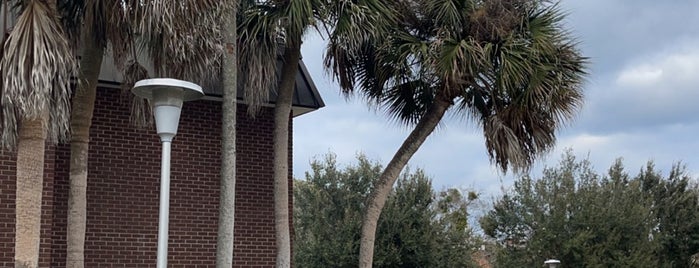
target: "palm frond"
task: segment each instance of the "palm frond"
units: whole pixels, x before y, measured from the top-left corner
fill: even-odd
[[[72,43],[73,47],[77,47],[79,43],[80,35],[80,30],[85,12],[85,0],[57,0],[57,9],[60,15],[61,22],[63,26],[64,31],[67,36],[67,39]]]
[[[223,50],[221,43],[220,24],[221,12],[224,7],[221,3],[228,1],[175,1],[159,1],[151,12],[157,15],[147,20],[150,24],[148,29],[140,29],[141,39],[147,46],[156,68],[156,75],[162,75],[199,82],[211,79],[211,75],[217,73],[210,70],[219,70],[220,60]],[[169,8],[161,9],[165,3],[170,3]],[[196,12],[191,11],[196,8]],[[162,12],[159,17],[158,12]]]
[[[433,18],[443,24],[443,26],[455,29],[462,29],[465,27],[469,27],[467,15],[471,12],[475,3],[471,1],[455,0],[436,0],[434,1],[420,2],[424,4],[424,12],[426,17]],[[445,33],[454,32],[454,31],[445,32]]]
[[[125,14],[129,21],[139,22],[134,25],[135,49],[146,52],[153,64],[155,76],[164,76],[188,80],[201,84],[209,84],[220,76],[219,72],[223,50],[220,31],[222,14],[236,5],[238,1],[216,1],[208,0],[200,1],[196,0],[180,1],[168,0],[147,2],[137,1],[125,1]]]
[[[150,78],[148,72],[137,60],[132,60],[127,63],[123,72],[123,80],[121,84],[122,90],[122,98],[128,102],[130,107],[130,122],[137,127],[142,128],[152,127],[154,118],[153,120],[152,108],[148,100],[144,98],[136,96],[130,92],[137,81]]]
[[[255,115],[263,103],[269,99],[269,92],[276,88],[277,80],[277,61],[280,48],[281,29],[279,23],[278,18],[269,14],[273,11],[273,7],[255,4],[251,4],[242,6],[242,13],[239,18],[238,27],[238,58],[239,78],[242,82],[244,90],[244,100],[247,104],[249,114]]]
[[[0,62],[0,74],[3,78],[1,96],[3,129],[2,130],[2,148],[11,149],[16,145],[17,123],[23,118],[36,118],[46,111],[50,111],[50,116],[47,128],[50,142],[56,142],[67,139],[69,128],[69,99],[71,95],[70,79],[75,75],[77,70],[75,56],[58,22],[55,7],[51,7],[40,1],[29,1],[23,8],[15,26],[4,46],[2,58]]]
[[[563,123],[572,119],[582,105],[583,97],[581,86],[585,72],[586,58],[582,57],[560,24],[560,15],[555,5],[537,6],[521,11],[521,16],[525,18],[520,28],[499,46],[499,53],[493,53],[492,61],[495,67],[493,71],[494,87],[489,96],[483,96],[488,107],[485,113],[478,114],[483,124],[486,147],[492,160],[505,170],[509,167],[516,171],[523,171],[532,164],[535,157],[550,150],[555,142],[555,132]]]
[[[241,11],[238,21],[239,76],[244,90],[244,99],[248,106],[248,113],[254,115],[263,103],[269,99],[269,92],[275,90],[278,81],[279,57],[284,48],[291,47],[300,48],[302,38],[308,29],[317,27],[327,13],[324,8],[326,3],[321,0],[299,1],[259,1],[250,0],[241,2]]]
[[[378,70],[373,69],[373,62],[376,58],[374,54],[381,43],[385,42],[389,32],[393,30],[392,22],[399,21],[394,11],[390,9],[382,0],[366,0],[364,1],[338,1],[328,9],[328,22],[334,25],[333,30],[330,34],[324,62],[326,69],[339,81],[342,92],[349,93],[354,90],[356,80],[360,80],[367,88],[381,88],[385,80],[371,74]],[[400,1],[393,4],[402,4]]]

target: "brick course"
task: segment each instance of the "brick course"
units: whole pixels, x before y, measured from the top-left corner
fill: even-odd
[[[85,267],[154,267],[156,260],[161,146],[154,129],[136,129],[129,124],[128,105],[121,99],[119,89],[99,89],[91,134],[88,187],[87,227],[85,247]],[[218,210],[220,154],[220,102],[202,100],[184,104],[178,133],[172,145],[170,206],[169,267],[214,267]],[[235,267],[272,267],[275,259],[272,164],[273,109],[265,107],[255,118],[247,117],[245,105],[239,105],[237,127],[237,165],[235,239]],[[42,219],[41,267],[65,267],[67,200],[68,202],[69,146],[64,144],[47,149]],[[13,258],[15,165],[13,155],[0,155],[0,267],[11,267]]]

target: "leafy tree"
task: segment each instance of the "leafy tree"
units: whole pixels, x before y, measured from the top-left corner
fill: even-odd
[[[339,81],[342,91],[349,94],[356,91],[397,120],[415,126],[383,171],[372,192],[363,219],[360,267],[370,267],[373,261],[375,235],[378,221],[393,186],[403,168],[450,109],[468,118],[474,119],[482,128],[489,157],[502,169],[524,170],[532,163],[533,158],[554,146],[556,129],[575,114],[582,101],[581,85],[585,62],[561,23],[563,15],[551,1],[532,0],[457,1],[450,0],[400,0],[392,2],[387,31],[372,39],[357,38],[357,31],[347,29],[363,29],[364,24],[353,24],[349,27],[336,29],[331,37],[326,59],[326,66]],[[349,43],[344,40],[358,40]]]
[[[433,256],[438,262],[430,267],[469,267],[472,261],[470,256],[465,256],[465,253],[471,252],[476,245],[482,244],[479,238],[473,233],[468,221],[469,215],[468,210],[472,203],[477,200],[478,196],[475,192],[468,192],[467,196],[463,196],[461,191],[451,188],[438,192],[435,209],[437,214],[438,227],[436,237],[438,246]],[[463,241],[469,241],[465,244]]]
[[[369,161],[365,156],[359,156],[355,165],[348,166],[342,170],[338,167],[334,155],[327,155],[322,161],[316,160],[311,163],[312,171],[306,174],[306,180],[296,180],[294,190],[294,220],[295,234],[294,245],[295,265],[301,267],[351,267],[356,266],[361,215],[367,195],[376,177],[380,172],[380,164]]]
[[[379,222],[377,242],[377,257],[373,263],[378,267],[432,267],[434,262],[432,258],[433,250],[437,245],[435,239],[437,231],[432,224],[436,213],[431,207],[434,197],[434,193],[430,181],[420,169],[411,174],[407,169],[398,181],[386,204],[385,218]]]
[[[668,264],[672,267],[685,267],[692,258],[693,254],[699,253],[699,189],[696,184],[691,184],[692,181],[681,165],[674,165],[667,177],[663,177],[661,173],[655,169],[654,164],[650,163],[640,173],[636,179],[640,181],[645,195],[650,199],[652,212],[654,217],[653,224],[658,232],[654,237],[660,244],[660,249],[657,256],[661,263]]]
[[[699,192],[673,182],[687,180],[682,169],[674,168],[668,179],[663,179],[661,174],[652,170],[652,164],[638,176],[632,178],[625,172],[621,160],[616,161],[605,176],[601,176],[593,171],[587,160],[578,161],[568,152],[557,167],[544,169],[542,178],[535,180],[527,176],[517,179],[513,189],[496,202],[492,210],[479,221],[485,233],[496,240],[503,247],[497,254],[496,262],[499,267],[533,267],[550,258],[558,258],[568,267],[685,267],[689,265],[692,252],[696,253],[696,232],[699,209],[696,205]],[[687,206],[681,222],[660,213],[659,204],[678,204]],[[658,187],[665,189],[668,184],[677,185],[685,194],[659,195]],[[671,223],[671,230],[683,230],[676,233],[666,231],[660,222]],[[693,202],[681,203],[692,198]]]
[[[378,267],[463,267],[470,264],[470,254],[474,240],[467,219],[467,209],[472,199],[463,198],[459,190],[449,189],[435,194],[432,188],[430,179],[419,169],[414,172],[407,171],[403,173],[387,202],[384,218],[379,222],[377,241],[377,253],[373,263]],[[358,156],[357,163],[340,170],[333,155],[328,155],[321,161],[313,161],[312,172],[306,174],[306,180],[298,180],[294,188],[295,264],[301,267],[355,267],[358,259],[362,212],[367,198],[382,169],[380,164],[369,161],[363,156]]]

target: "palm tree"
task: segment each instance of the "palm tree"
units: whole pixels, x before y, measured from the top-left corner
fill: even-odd
[[[94,41],[89,37],[94,35],[87,35],[83,44],[83,54],[80,60],[80,67],[78,87],[72,99],[70,153],[69,194],[67,220],[67,244],[66,267],[77,268],[84,268],[84,247],[86,224],[87,190],[89,134],[93,114],[97,83],[102,62],[105,47]]]
[[[136,4],[133,13],[144,14],[142,21],[136,28],[140,35],[139,39],[144,45],[156,69],[156,75],[180,78],[195,81],[207,87],[218,86],[218,81],[223,81],[220,85],[223,89],[222,120],[222,160],[220,184],[220,195],[216,263],[216,267],[231,267],[233,263],[235,201],[236,151],[237,75],[239,67],[237,53],[240,48],[236,46],[238,0],[221,1],[207,1],[197,0],[179,1],[169,0],[142,6],[138,0],[134,0]],[[256,87],[245,87],[245,99],[250,107],[260,107],[264,98]],[[137,81],[139,72],[133,72],[134,76],[128,81]],[[210,72],[221,67],[221,73]],[[148,113],[138,113],[144,116]],[[184,20],[179,18],[189,18]]]
[[[337,1],[323,1],[319,0],[303,1],[259,1],[247,0],[241,5],[242,17],[239,27],[239,62],[247,62],[240,68],[245,88],[259,89],[256,93],[263,94],[276,85],[277,95],[274,114],[274,186],[275,230],[277,249],[276,267],[289,267],[291,262],[291,252],[289,222],[289,169],[288,164],[289,124],[296,73],[300,59],[300,49],[304,33],[309,29],[324,27],[335,29],[342,26],[352,32],[352,39],[342,40],[342,44],[349,46],[366,39],[371,39],[370,31],[348,27],[357,24],[381,27],[384,23],[379,23],[388,9],[383,5],[381,0]],[[281,50],[282,67],[278,82],[276,78],[277,54]],[[254,113],[258,106],[249,106],[249,112]],[[258,95],[259,99],[266,99],[266,95]]]
[[[86,215],[87,166],[89,135],[94,106],[98,78],[105,48],[110,44],[114,60],[121,65],[130,58],[130,62],[122,67],[125,73],[124,90],[130,90],[134,82],[147,77],[147,71],[138,63],[137,48],[142,48],[150,52],[159,72],[175,77],[203,80],[212,79],[206,67],[214,66],[221,54],[216,45],[219,40],[217,28],[205,24],[214,22],[225,5],[216,1],[160,1],[158,5],[144,5],[143,1],[101,0],[85,0],[65,2],[61,10],[64,14],[64,23],[71,32],[74,39],[82,44],[83,53],[81,60],[78,88],[73,98],[73,111],[71,119],[71,148],[70,191],[68,209],[67,246],[67,267],[84,267],[84,250]],[[150,121],[148,102],[141,99],[132,99],[132,117],[137,127],[146,124]],[[192,20],[173,20],[177,16],[185,16]],[[170,8],[178,5],[180,9]],[[82,42],[78,41],[83,34]],[[130,93],[125,96],[134,97]]]
[[[237,1],[235,1],[228,12],[223,14],[222,33],[222,42],[225,48],[222,60],[222,81],[223,93],[222,116],[222,150],[220,188],[219,215],[216,254],[216,268],[228,268],[233,266],[234,237],[235,205],[236,161],[237,84],[237,71],[238,67],[237,60]]]
[[[19,15],[15,26],[4,44],[0,65],[2,78],[2,91],[0,95],[0,101],[2,105],[2,140],[3,148],[17,151],[15,246],[15,267],[38,267],[40,235],[41,204],[44,169],[44,151],[46,142],[54,143],[67,137],[68,131],[69,99],[71,92],[70,79],[76,68],[73,53],[58,21],[55,1],[26,0],[18,3],[17,8]]]
[[[331,37],[325,64],[340,82],[341,89],[348,94],[359,92],[369,101],[397,120],[414,126],[381,175],[368,199],[363,220],[359,267],[372,267],[376,224],[391,188],[406,163],[438,125],[448,109],[473,120],[482,127],[489,158],[504,171],[511,169],[516,172],[525,171],[537,156],[547,152],[555,144],[555,131],[575,115],[583,101],[582,84],[586,60],[575,47],[575,43],[563,28],[561,21],[563,17],[556,5],[544,0],[398,0],[393,5],[396,16],[384,37],[350,46],[335,41],[352,39],[352,30],[338,31]]]
[[[295,79],[300,59],[301,41],[305,31],[316,24],[316,19],[320,18],[323,1],[318,0],[302,1],[284,0],[286,1],[244,1],[241,7],[243,13],[239,31],[240,62],[246,62],[246,66],[241,66],[244,84],[244,88],[251,88],[258,89],[257,93],[266,94],[273,85],[277,85],[277,95],[274,112],[274,190],[275,232],[277,252],[276,267],[291,267],[291,242],[289,220],[289,169],[288,164],[289,124]],[[277,84],[276,75],[277,59],[280,48],[283,52],[281,74]],[[260,106],[249,106],[249,111],[254,112]],[[262,99],[266,99],[266,95],[258,95]]]
[[[65,2],[60,8],[66,30],[75,44],[80,44],[82,49],[78,79],[77,88],[72,99],[72,108],[70,122],[71,137],[70,142],[70,160],[69,191],[67,227],[67,244],[66,267],[84,268],[84,247],[86,224],[88,161],[89,153],[89,135],[93,114],[98,80],[105,49],[109,42],[114,48],[112,53],[117,62],[126,57],[131,36],[127,30],[128,25],[121,8],[121,1],[115,0],[108,1],[87,0]]]

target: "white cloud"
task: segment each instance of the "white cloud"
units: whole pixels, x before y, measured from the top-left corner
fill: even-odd
[[[666,50],[653,56],[651,60],[645,60],[635,64],[630,64],[620,71],[616,79],[616,84],[626,89],[645,89],[655,87],[662,87],[665,91],[687,90],[692,89],[697,90],[696,86],[699,82],[699,49],[699,40],[688,44],[678,49],[675,45],[669,45]]]
[[[648,65],[644,65],[636,67],[625,70],[623,70],[617,79],[617,84],[624,86],[629,86],[633,87],[640,86],[646,86],[656,84],[661,78],[663,74],[663,70],[659,68]]]
[[[651,129],[659,126],[677,124],[688,124],[699,121],[699,104],[699,39],[676,38],[650,54],[639,54],[623,61],[623,67],[615,71],[612,77],[597,76],[593,83],[587,87],[586,105],[581,116],[581,125],[577,128],[594,133],[611,133],[619,131],[637,130],[642,128]]]
[[[609,136],[595,135],[584,133],[578,135],[562,138],[558,143],[558,147],[569,148],[575,149],[578,148],[583,148],[588,150],[592,149],[603,148],[607,146],[613,138]]]

